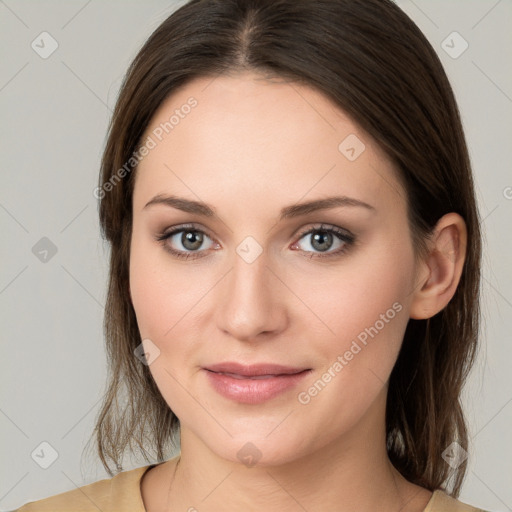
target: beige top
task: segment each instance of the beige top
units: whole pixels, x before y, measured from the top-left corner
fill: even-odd
[[[156,465],[154,464],[127,471],[121,472],[112,478],[103,480],[41,500],[28,502],[15,512],[96,512],[100,511],[105,512],[146,512],[141,494],[140,483],[145,472]],[[449,496],[441,490],[435,490],[424,512],[485,512],[480,509],[467,505]]]

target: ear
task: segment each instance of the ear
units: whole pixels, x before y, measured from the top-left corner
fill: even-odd
[[[429,252],[419,264],[416,275],[420,277],[416,282],[410,309],[410,318],[417,319],[426,319],[433,316],[444,308],[452,298],[458,286],[466,255],[467,237],[467,231],[465,221],[459,214],[452,212],[443,216],[435,226],[429,245]]]

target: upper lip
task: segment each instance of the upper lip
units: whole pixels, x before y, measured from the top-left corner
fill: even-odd
[[[278,375],[289,374],[296,374],[309,369],[305,368],[292,367],[268,363],[246,365],[234,362],[225,362],[206,366],[205,369],[216,373],[229,373],[244,376]]]

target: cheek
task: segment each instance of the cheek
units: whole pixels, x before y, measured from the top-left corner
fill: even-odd
[[[200,271],[190,262],[171,262],[168,254],[144,233],[140,233],[134,228],[131,247],[130,266],[130,285],[132,301],[140,333],[142,339],[150,339],[158,348],[162,357],[158,362],[166,361],[166,367],[184,374],[183,361],[189,361],[192,353],[199,347],[204,336],[202,325],[196,320],[203,314],[203,310],[208,301],[204,300],[215,281],[215,276],[204,269]],[[155,361],[150,368],[154,376],[158,366]]]
[[[168,288],[160,268],[154,257],[154,253],[145,244],[139,243],[136,233],[133,234],[130,261],[130,286],[132,302],[136,315],[141,337],[153,339],[159,337],[163,331],[171,326],[172,299],[174,295]]]
[[[197,287],[190,279],[192,272],[188,271],[186,265],[169,264],[169,255],[151,237],[147,232],[135,224],[132,237],[130,260],[130,287],[132,301],[142,338],[162,340],[185,313],[186,305],[191,303],[197,292]]]
[[[190,397],[184,390],[184,386],[179,384],[186,381],[187,377],[185,362],[189,361],[194,347],[190,340],[195,338],[194,327],[188,321],[187,314],[199,299],[196,284],[191,282],[192,273],[186,271],[183,265],[169,265],[166,253],[155,246],[152,241],[147,241],[134,230],[130,258],[130,285],[132,301],[140,333],[142,340],[152,340],[145,351],[158,355],[150,364],[149,368],[154,380],[164,399],[176,415],[185,416],[190,413]]]
[[[385,396],[386,384],[399,352],[408,319],[408,303],[409,285],[412,274],[412,255],[404,248],[398,251],[390,248],[379,255],[363,258],[357,263],[347,266],[346,271],[339,270],[338,278],[331,276],[330,293],[315,287],[315,292],[309,295],[312,305],[332,331],[326,336],[315,337],[315,352],[322,363],[310,380],[298,391],[297,400],[306,423],[312,423],[312,430],[324,429],[327,418],[333,429],[329,432],[334,436],[336,432],[347,431],[359,422],[379,396]]]
[[[316,337],[316,350],[323,356],[324,370],[334,372],[337,376],[334,386],[341,393],[353,396],[366,394],[370,398],[387,380],[398,355],[409,318],[410,291],[413,278],[414,262],[412,247],[396,240],[383,241],[371,245],[376,249],[362,251],[337,269],[328,279],[317,281],[310,275],[303,283],[309,282],[308,304],[324,322],[326,336]],[[337,373],[330,367],[338,360],[344,369]],[[301,293],[307,293],[305,287]]]
[[[326,272],[324,268],[310,266],[309,272],[295,273],[296,287],[302,297],[307,297],[307,302],[332,334],[339,339],[350,340],[366,328],[372,326],[391,308],[387,317],[395,318],[395,309],[407,310],[409,302],[414,273],[414,258],[412,248],[409,244],[400,241],[396,238],[381,235],[351,254],[337,266]],[[393,321],[385,324],[391,326],[387,331],[397,330]],[[392,308],[393,304],[398,302],[401,307]],[[402,317],[408,315],[401,315],[399,323],[403,324]]]

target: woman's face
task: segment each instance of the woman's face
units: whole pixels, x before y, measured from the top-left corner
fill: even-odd
[[[254,74],[196,79],[164,102],[145,132],[147,154],[138,167],[134,191],[130,275],[131,296],[152,374],[166,402],[180,420],[182,432],[224,459],[274,464],[287,462],[354,436],[382,432],[387,384],[408,321],[416,270],[407,219],[405,194],[388,160],[371,139],[324,96],[307,87],[290,83],[266,81]]]

